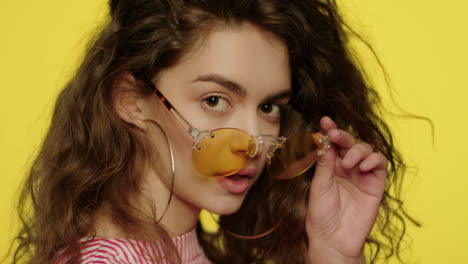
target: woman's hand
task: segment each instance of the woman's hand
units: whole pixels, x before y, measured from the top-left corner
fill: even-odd
[[[375,152],[370,144],[364,142],[360,143],[348,132],[338,129],[334,121],[327,117],[323,117],[320,122],[322,133],[328,134],[332,146],[325,155],[321,156],[317,164],[315,174],[311,184],[306,223],[306,228],[309,241],[309,248],[308,252],[310,263],[364,263],[362,248],[374,223],[380,203],[384,194],[385,182],[387,175],[387,160],[382,154]]]

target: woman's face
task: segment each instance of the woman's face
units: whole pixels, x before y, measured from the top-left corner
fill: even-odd
[[[278,135],[280,127],[280,107],[288,102],[291,82],[290,77],[289,59],[286,47],[283,42],[263,30],[246,23],[238,27],[231,27],[212,31],[201,44],[188,53],[175,65],[160,72],[153,81],[156,86],[180,114],[198,130],[211,130],[224,127],[241,129],[252,135]],[[168,111],[161,111],[161,104],[154,95],[155,104],[159,110],[154,112],[154,119],[161,122],[173,148],[175,167],[175,186],[172,198],[197,208],[205,209],[218,214],[231,214],[238,210],[248,191],[258,179],[266,161],[265,155],[258,155],[248,162],[241,171],[231,177],[209,177],[193,172],[192,157],[192,139],[187,132]],[[159,178],[167,190],[171,187],[171,176],[163,176],[159,172]],[[152,137],[155,141],[153,145],[166,145],[164,137]]]

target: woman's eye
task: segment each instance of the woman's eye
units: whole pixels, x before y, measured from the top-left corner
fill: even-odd
[[[268,103],[268,104],[261,105],[259,110],[263,113],[269,116],[274,117],[279,117],[281,113],[281,107],[277,104],[272,103]]]
[[[231,108],[230,107],[228,100],[222,97],[218,96],[210,96],[203,99],[203,106],[209,110],[214,111],[220,112],[227,111]]]

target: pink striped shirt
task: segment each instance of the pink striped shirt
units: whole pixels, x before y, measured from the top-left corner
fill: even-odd
[[[160,242],[146,242],[129,239],[106,239],[97,238],[93,239],[81,239],[81,259],[80,263],[85,264],[172,264],[165,257],[165,250]],[[195,229],[191,232],[172,238],[181,258],[182,264],[211,264],[198,242]],[[57,253],[54,264],[67,264],[71,263],[71,259],[69,255],[68,256],[63,248]]]

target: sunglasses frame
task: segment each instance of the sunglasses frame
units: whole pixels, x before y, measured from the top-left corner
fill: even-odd
[[[193,140],[193,150],[201,150],[200,142],[208,137],[214,137],[213,132],[222,129],[232,129],[241,131],[250,136],[249,147],[245,154],[251,159],[255,157],[259,152],[259,146],[263,146],[265,142],[271,144],[266,155],[268,165],[276,150],[281,148],[283,144],[289,137],[269,135],[252,135],[243,130],[236,128],[223,127],[210,130],[201,130],[196,128],[181,114],[157,88],[152,81],[143,80],[156,95],[167,109],[175,118],[182,127],[186,130]],[[323,147],[317,150],[317,155],[320,156],[326,153],[326,152],[330,147],[328,136],[321,136],[318,140]],[[304,132],[307,133],[314,133],[312,132]]]
[[[210,130],[201,130],[196,128],[177,110],[154,84],[150,81],[144,81],[151,89],[157,96],[170,113],[174,115],[178,121],[193,139],[193,149],[200,150],[200,142],[207,137],[213,137],[213,132],[218,130],[225,129],[232,129],[239,130],[245,133],[250,136],[251,140],[250,145],[256,147],[253,149],[249,148],[249,149],[246,153],[249,158],[253,158],[258,154],[258,150],[257,146],[267,142],[272,144],[269,148],[267,155],[266,154],[267,158],[271,158],[273,155],[275,150],[281,147],[283,142],[287,140],[287,138],[282,136],[266,135],[252,135],[245,131],[237,128],[223,127]]]

